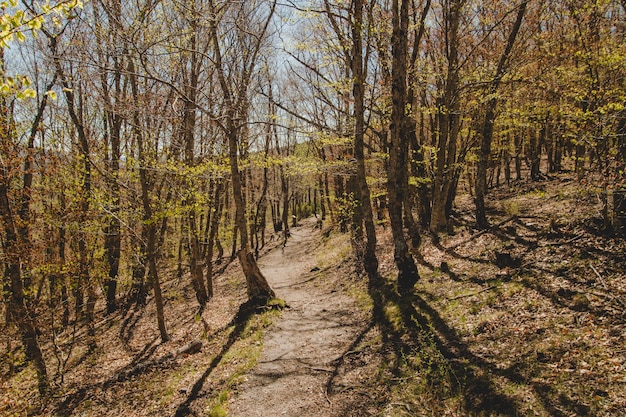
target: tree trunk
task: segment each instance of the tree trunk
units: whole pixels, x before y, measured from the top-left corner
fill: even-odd
[[[208,301],[208,297],[205,285],[202,258],[202,250],[198,238],[198,230],[197,228],[194,209],[191,209],[187,218],[187,239],[189,243],[189,260],[192,285],[195,292],[197,302],[201,308],[205,306]]]
[[[288,239],[289,235],[289,224],[288,222],[289,204],[288,181],[282,166],[279,166],[281,187],[281,194],[282,206],[281,219],[283,235],[283,245],[285,245]]]
[[[442,97],[437,102],[436,127],[433,143],[437,143],[437,159],[433,189],[430,229],[433,234],[446,229],[447,225],[446,205],[453,179],[453,171],[456,160],[457,141],[460,127],[459,100],[457,96],[459,85],[459,69],[458,56],[459,28],[461,17],[461,8],[464,0],[451,0],[445,5],[446,25],[447,72],[445,81],[440,87],[443,91]]]
[[[357,201],[354,213],[358,213],[355,217],[358,223],[354,225],[359,237],[359,245],[363,235],[361,228],[364,222],[365,228],[366,243],[362,257],[363,267],[370,277],[377,278],[378,270],[378,260],[376,254],[376,234],[372,210],[370,191],[366,179],[364,148],[365,114],[364,102],[365,96],[365,79],[366,69],[362,54],[363,46],[363,0],[354,0],[353,6],[354,21],[352,27],[353,49],[352,63],[354,110],[355,125],[354,130],[354,156],[356,160],[356,175],[355,180]]]
[[[156,227],[153,217],[152,208],[149,195],[150,188],[145,167],[145,160],[142,155],[139,159],[141,165],[140,170],[140,178],[142,199],[143,211],[143,226],[146,232],[141,234],[146,235],[146,258],[150,285],[154,291],[154,295],[157,312],[157,321],[162,342],[167,342],[169,339],[165,324],[163,302],[158,274],[157,264],[156,260],[158,255],[156,244],[157,240]],[[142,139],[138,139],[139,154],[143,154],[143,150]]]
[[[188,167],[196,166],[194,157],[196,121],[196,101],[201,59],[197,50],[197,34],[198,18],[195,9],[195,1],[189,4],[190,9],[188,51],[189,49],[189,62],[186,63],[185,68],[190,67],[183,73],[185,97],[183,106],[182,125],[182,136],[184,141],[185,163]],[[186,228],[189,245],[189,259],[192,284],[200,309],[206,305],[208,298],[203,271],[202,250],[199,240],[199,232],[196,219],[197,215],[194,207],[196,199],[194,194],[195,190],[191,189],[183,202],[188,209]]]
[[[249,301],[254,304],[264,304],[276,296],[259,269],[250,248],[246,220],[246,210],[242,186],[241,172],[239,168],[239,141],[240,123],[247,118],[246,107],[249,82],[261,44],[275,10],[276,2],[272,2],[270,11],[261,30],[253,36],[253,43],[248,49],[249,65],[237,81],[237,86],[236,96],[231,89],[231,84],[227,80],[227,73],[222,58],[222,52],[217,27],[218,23],[215,5],[212,1],[210,4],[213,16],[210,29],[214,55],[214,65],[224,101],[224,111],[223,130],[228,144],[229,160],[233,195],[236,211],[235,223],[238,227],[241,240],[240,247],[238,254],[246,280]]]
[[[391,133],[389,155],[389,164],[387,185],[389,210],[394,246],[394,260],[398,269],[397,283],[400,290],[410,290],[419,279],[418,271],[405,239],[403,231],[403,206],[405,195],[408,147],[405,129],[406,90],[408,27],[408,0],[393,0],[392,6],[393,10],[392,61],[392,112],[390,129]],[[397,2],[401,1],[400,8]]]
[[[67,279],[65,271],[66,259],[65,246],[66,248],[66,230],[64,226],[59,226],[58,236],[59,234],[58,247],[59,264],[62,272],[59,274],[60,280],[60,284],[61,302],[63,310],[61,321],[62,326],[65,328],[69,323],[70,312],[67,288]],[[64,207],[64,196],[62,192],[60,198],[61,207]]]
[[[476,178],[475,193],[476,217],[476,224],[479,229],[485,229],[489,227],[489,223],[486,217],[485,208],[485,197],[487,190],[486,178],[491,154],[491,146],[493,135],[493,129],[496,116],[495,112],[497,104],[497,99],[496,95],[500,84],[506,70],[506,64],[510,55],[516,38],[522,23],[528,1],[523,1],[519,7],[516,20],[510,33],[503,53],[500,58],[495,75],[489,86],[488,95],[491,97],[487,103],[485,117],[481,133],[482,139]]]
[[[319,200],[321,215],[321,220],[322,222],[326,220],[326,195],[324,185],[323,177],[321,174],[318,178],[318,185],[320,196]]]
[[[521,161],[523,149],[523,144],[522,137],[521,133],[518,132],[514,134],[515,156],[515,165],[516,181],[522,181],[522,174],[521,170],[522,166],[522,161]]]
[[[140,125],[138,110],[140,106],[138,87],[133,62],[131,61],[129,65],[129,69],[132,93],[135,109],[133,117],[133,127],[132,132],[137,145],[139,172],[139,177],[141,192],[141,201],[143,210],[142,217],[142,237],[145,242],[145,260],[143,265],[147,265],[149,280],[151,286],[154,291],[154,296],[157,313],[157,322],[162,342],[164,343],[169,340],[165,324],[163,302],[158,273],[157,261],[158,253],[157,242],[156,223],[153,217],[153,211],[150,195],[152,188],[151,182],[147,168],[148,164],[147,151]]]
[[[529,152],[531,167],[530,171],[531,181],[539,181],[541,176],[540,171],[541,152],[540,141],[540,135],[542,134],[540,130],[534,129],[530,136],[530,141]]]
[[[210,222],[210,227],[207,245],[206,260],[207,271],[206,273],[207,293],[210,299],[214,296],[213,282],[213,254],[219,227],[220,220],[222,213],[223,204],[223,199],[222,195],[224,190],[224,181],[218,180],[215,186],[215,191],[212,199],[215,210],[212,214]]]
[[[24,301],[24,288],[22,278],[20,247],[17,231],[9,200],[7,183],[9,174],[3,165],[0,180],[0,217],[4,226],[5,235],[2,244],[2,249],[5,256],[5,277],[7,281],[8,296],[7,311],[10,321],[17,324],[26,353],[26,359],[34,365],[37,373],[39,393],[43,396],[48,392],[49,387],[44,359],[37,340],[35,324],[29,311]],[[6,132],[2,132],[2,141],[6,140]]]
[[[238,165],[238,146],[234,123],[232,119],[228,120],[230,132],[228,137],[230,166],[233,191],[233,196],[236,208],[236,223],[238,227],[241,240],[240,243],[240,249],[237,254],[241,264],[243,272],[246,278],[248,298],[254,304],[258,304],[263,305],[276,296],[259,269],[250,248],[247,232],[247,228],[245,216],[245,208],[241,183],[241,175]]]
[[[79,233],[78,247],[79,255],[79,270],[77,288],[77,314],[79,314],[82,303],[82,296],[81,289],[86,285],[87,293],[87,300],[85,316],[87,320],[90,350],[95,349],[95,331],[94,327],[96,295],[94,286],[90,276],[90,259],[88,251],[87,233],[86,229],[88,221],[91,197],[91,174],[90,147],[82,116],[77,110],[75,96],[76,86],[71,85],[65,73],[59,56],[57,52],[57,38],[49,34],[50,47],[56,67],[57,75],[59,76],[67,104],[68,110],[72,123],[76,129],[78,140],[79,150],[82,166],[79,171],[81,187],[79,224],[84,228]]]
[[[113,58],[112,70],[101,72],[101,86],[105,104],[104,110],[105,140],[108,145],[106,150],[107,168],[107,182],[110,194],[108,205],[109,216],[108,223],[104,230],[105,237],[104,242],[108,265],[108,276],[104,284],[106,295],[106,311],[109,315],[117,309],[116,300],[117,284],[121,251],[120,193],[119,177],[120,163],[120,145],[122,124],[124,120],[123,115],[119,113],[121,104],[124,100],[123,93],[122,72],[126,51],[125,46],[121,56]],[[107,28],[114,37],[122,32],[121,7],[121,0],[115,0],[110,7],[103,8],[108,16],[108,21],[112,26]],[[106,54],[99,46],[98,51],[101,62],[108,62],[112,57]],[[98,35],[103,36],[101,29],[103,22],[99,21],[97,27]],[[108,87],[112,77],[113,97]],[[116,42],[122,42],[121,38],[117,38]],[[100,17],[99,12],[93,15]],[[96,2],[93,7],[98,7]]]

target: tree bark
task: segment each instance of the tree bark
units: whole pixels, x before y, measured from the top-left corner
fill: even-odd
[[[82,288],[87,287],[87,301],[85,315],[87,320],[90,350],[95,350],[95,331],[94,327],[96,295],[94,285],[90,276],[90,263],[86,230],[89,214],[91,199],[91,162],[90,147],[82,116],[77,109],[75,92],[77,88],[71,84],[65,73],[57,48],[57,38],[46,32],[56,68],[56,73],[60,79],[67,105],[71,121],[75,128],[78,137],[79,153],[82,166],[79,171],[81,187],[79,224],[83,227],[79,232],[78,246],[79,258],[79,269],[76,297],[77,316],[82,306]]]
[[[222,125],[228,145],[231,180],[236,213],[235,224],[239,230],[240,240],[240,248],[238,255],[246,281],[248,298],[251,303],[263,305],[276,296],[259,269],[250,248],[246,218],[246,210],[242,186],[242,178],[239,166],[239,139],[238,135],[240,130],[239,121],[245,119],[246,114],[238,114],[237,111],[244,111],[250,78],[254,67],[261,43],[274,12],[276,3],[272,3],[270,13],[260,33],[255,34],[255,43],[247,52],[250,66],[245,69],[237,81],[238,89],[235,97],[227,80],[227,75],[222,58],[222,52],[217,28],[218,24],[216,8],[211,0],[211,5],[213,17],[210,28],[214,51],[214,63],[224,101],[224,120]]]
[[[357,198],[355,210],[358,214],[358,224],[353,225],[359,230],[358,235],[364,235],[360,230],[363,226],[361,222],[365,225],[366,242],[362,260],[364,268],[370,277],[377,278],[378,270],[378,260],[376,254],[376,232],[373,217],[370,192],[366,179],[365,159],[364,152],[365,110],[364,104],[365,96],[365,77],[367,70],[367,66],[363,59],[363,0],[354,0],[353,5],[353,12],[352,35],[353,40],[352,67],[354,110],[354,156],[356,160],[356,184]]]
[[[459,100],[458,96],[459,82],[459,32],[459,28],[461,17],[461,8],[466,0],[450,0],[445,2],[444,15],[446,22],[446,44],[447,70],[446,79],[440,87],[443,91],[442,97],[437,100],[436,126],[433,143],[437,143],[437,158],[435,175],[433,187],[432,206],[430,224],[430,230],[434,234],[447,228],[447,218],[446,207],[454,177],[454,167],[456,163],[457,141],[460,128]]]
[[[199,53],[197,49],[197,14],[195,10],[195,1],[189,4],[191,15],[189,19],[189,39],[188,43],[189,57],[188,67],[189,71],[184,74],[185,84],[184,88],[185,94],[182,119],[182,133],[185,149],[185,162],[188,167],[195,166],[194,154],[196,119],[196,101],[200,67]],[[202,259],[202,250],[199,241],[199,232],[196,217],[194,189],[190,189],[184,202],[188,210],[186,228],[189,245],[189,256],[191,279],[198,304],[202,308],[206,305],[208,298],[205,282]]]
[[[123,100],[122,70],[126,53],[125,47],[121,55],[116,57],[106,56],[99,44],[98,51],[102,63],[113,59],[112,71],[101,71],[101,86],[104,99],[104,112],[105,138],[108,146],[107,152],[107,182],[110,193],[108,223],[104,229],[105,239],[104,243],[109,269],[107,278],[104,284],[106,295],[106,310],[109,315],[117,309],[116,300],[117,284],[121,251],[120,191],[119,179],[121,130],[124,117],[119,111],[120,104]],[[118,43],[123,41],[116,36],[123,30],[121,16],[121,0],[116,0],[110,3],[110,7],[103,8],[107,15],[107,20],[111,25],[108,29]],[[99,13],[98,2],[94,2],[95,17],[99,24],[95,26],[99,35],[105,38],[100,31],[104,22]],[[113,92],[109,91],[109,79],[112,75]]]
[[[132,132],[137,145],[140,187],[141,189],[141,201],[143,210],[142,217],[142,237],[145,242],[145,257],[143,263],[143,268],[147,267],[150,285],[154,292],[154,297],[157,313],[157,322],[162,342],[165,343],[170,339],[166,329],[162,294],[158,274],[157,259],[158,255],[156,225],[155,219],[153,217],[153,210],[150,195],[152,187],[147,168],[149,163],[148,158],[148,152],[145,145],[138,112],[141,105],[139,98],[139,91],[133,62],[131,60],[129,64],[129,69],[132,94],[135,107],[133,118],[134,120]]]
[[[400,290],[407,290],[413,287],[420,277],[416,266],[407,244],[403,231],[403,210],[407,165],[407,159],[408,149],[407,136],[403,130],[405,126],[407,60],[408,28],[408,0],[393,0],[392,7],[392,21],[393,25],[392,46],[392,112],[390,129],[391,133],[389,153],[389,162],[387,186],[389,211],[394,245],[394,260],[398,269],[397,283]]]
[[[224,204],[222,195],[224,191],[224,183],[222,180],[218,180],[215,186],[215,190],[213,195],[212,202],[214,209],[210,219],[210,227],[207,245],[206,260],[207,273],[206,271],[207,294],[211,299],[214,295],[213,282],[213,254],[219,227],[220,220],[222,213],[222,209]]]
[[[36,371],[38,383],[38,389],[41,396],[45,396],[49,391],[49,385],[45,361],[37,339],[37,332],[32,314],[24,301],[24,289],[21,252],[25,249],[21,246],[18,230],[29,227],[28,223],[22,224],[20,228],[16,223],[16,215],[12,211],[9,196],[9,189],[10,177],[9,168],[5,164],[9,162],[1,159],[0,164],[0,217],[4,230],[4,238],[2,242],[2,251],[4,255],[5,273],[8,283],[8,291],[7,316],[17,324],[26,355],[26,359],[34,365]],[[0,99],[0,136],[1,146],[10,143],[12,134],[10,126],[12,122],[8,107],[3,99]],[[0,47],[0,77],[4,81],[4,50]],[[28,187],[22,192],[30,198],[30,179],[23,185]],[[29,169],[24,175],[29,175]],[[8,154],[2,149],[3,154]]]
[[[475,193],[476,217],[476,224],[479,229],[489,228],[489,223],[486,217],[485,208],[485,197],[487,190],[486,178],[491,152],[491,146],[493,135],[493,129],[496,116],[495,112],[497,104],[497,99],[496,95],[500,84],[506,70],[506,65],[510,55],[521,26],[528,2],[529,1],[525,1],[520,4],[516,19],[509,35],[505,49],[500,58],[495,75],[489,86],[488,93],[489,97],[491,97],[487,103],[485,117],[482,129],[482,136],[481,147],[476,178]]]

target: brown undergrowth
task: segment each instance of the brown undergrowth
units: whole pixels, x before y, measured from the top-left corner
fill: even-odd
[[[623,259],[626,248],[625,239],[603,235],[600,229],[601,202],[594,193],[583,189],[566,176],[556,176],[537,183],[521,183],[493,191],[490,215],[494,227],[482,233],[473,229],[472,205],[469,198],[460,201],[455,214],[455,234],[441,238],[437,244],[425,242],[420,249],[420,280],[413,294],[400,297],[391,284],[395,274],[389,233],[380,233],[381,271],[384,283],[378,293],[382,314],[378,327],[384,332],[368,340],[382,368],[370,386],[386,386],[386,406],[379,412],[386,416],[626,416],[626,265]]]
[[[421,278],[412,294],[398,295],[393,282],[395,277],[390,230],[379,227],[380,280],[368,288],[366,278],[356,276],[345,247],[347,236],[333,233],[322,258],[327,264],[319,271],[294,278],[298,285],[316,287],[321,294],[348,293],[355,301],[351,312],[344,310],[353,330],[341,354],[322,366],[309,366],[310,372],[325,375],[320,388],[326,402],[322,411],[308,410],[310,416],[626,416],[626,266],[623,260],[626,244],[623,238],[605,236],[600,229],[601,200],[565,174],[538,182],[499,187],[490,194],[489,217],[494,227],[484,232],[473,229],[473,206],[468,196],[459,199],[454,215],[455,235],[441,237],[436,244],[425,238],[418,256]],[[90,354],[78,343],[53,399],[42,405],[37,398],[34,377],[29,367],[22,367],[11,379],[2,379],[1,415],[228,415],[228,403],[262,352],[263,341],[277,319],[275,311],[256,314],[241,308],[245,291],[235,263],[217,278],[216,295],[199,320],[191,288],[174,280],[164,284],[171,342],[159,345],[152,302],[144,309],[121,311],[111,318],[103,318],[98,330],[98,350]],[[201,352],[160,361],[195,339],[204,341]],[[332,250],[340,247],[343,255],[329,261]],[[279,397],[291,401],[289,391]]]
[[[48,367],[54,381],[53,395],[43,402],[37,395],[33,373],[28,366],[9,377],[5,373],[1,382],[0,416],[24,416],[28,415],[59,416],[83,415],[88,416],[145,416],[184,415],[193,401],[205,415],[220,415],[221,403],[225,401],[223,393],[232,388],[246,371],[252,367],[262,348],[262,331],[271,324],[277,310],[271,308],[261,311],[250,309],[245,302],[245,286],[238,264],[234,262],[215,278],[216,295],[203,312],[199,313],[193,290],[185,278],[168,280],[163,284],[167,325],[171,340],[163,345],[157,335],[155,304],[150,297],[146,307],[128,306],[109,316],[104,316],[104,305],[100,306],[99,321],[97,327],[97,349],[93,352],[88,351],[83,335],[85,330],[80,322],[57,337],[56,346],[65,354],[72,353],[61,374],[54,359],[48,360]],[[202,341],[202,349],[198,352],[193,350],[179,354],[192,341]],[[47,342],[45,354],[49,358],[55,358],[53,344]]]

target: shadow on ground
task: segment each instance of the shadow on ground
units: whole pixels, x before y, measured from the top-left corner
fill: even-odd
[[[347,356],[359,346],[373,328],[379,328],[381,341],[375,354],[385,358],[379,365],[383,368],[369,386],[384,386],[389,397],[395,397],[399,389],[410,401],[390,405],[406,409],[409,415],[415,415],[417,407],[424,406],[424,415],[443,413],[448,405],[455,407],[457,415],[517,416],[526,414],[529,408],[519,390],[521,386],[534,400],[534,405],[542,408],[545,414],[560,417],[575,415],[593,415],[593,411],[583,397],[561,385],[548,383],[544,370],[551,362],[550,354],[567,355],[567,346],[553,346],[548,353],[529,349],[506,364],[498,363],[496,359],[476,353],[476,346],[470,347],[454,326],[445,320],[436,303],[440,296],[423,291],[400,295],[394,285],[380,276],[370,278],[369,294],[374,304],[371,324],[357,336],[345,355],[337,361],[325,389],[332,395],[340,386],[335,382],[347,366]],[[608,294],[601,304],[581,303],[574,302],[595,284],[583,273],[570,274],[557,268],[557,261],[544,268],[534,262],[537,257],[546,258],[545,252],[552,246],[561,251],[579,254],[591,253],[606,260],[609,266],[617,262],[619,255],[601,248],[589,247],[589,242],[580,242],[580,233],[575,230],[552,230],[526,223],[514,215],[508,220],[486,232],[504,247],[510,249],[516,263],[515,267],[500,266],[507,281],[520,285],[552,303],[556,312],[565,310],[586,315],[599,323],[619,325],[623,320],[623,307]],[[501,285],[499,272],[493,278],[475,277],[448,270],[444,273],[458,283],[466,282],[492,288]],[[435,244],[436,248],[455,259],[461,259],[477,265],[488,264],[494,269],[495,259],[479,259]],[[552,279],[535,279],[528,276],[556,277],[563,287],[555,289]],[[440,268],[422,258],[419,262],[432,271]],[[354,415],[349,408],[345,408],[342,416]],[[599,396],[607,397],[606,391],[596,390]]]

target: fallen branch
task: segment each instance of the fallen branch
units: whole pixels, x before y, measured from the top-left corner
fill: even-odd
[[[551,246],[561,246],[563,245],[572,243],[577,240],[583,237],[584,236],[584,232],[582,232],[567,240],[563,242],[554,242],[546,243],[545,245],[541,245],[544,247]]]
[[[324,388],[323,391],[323,393],[327,402],[328,402],[329,407],[332,407],[332,403],[329,397],[327,388]]]
[[[179,356],[185,354],[193,354],[199,352],[204,344],[199,340],[194,340],[175,351],[175,352],[167,354],[159,358],[151,360],[142,361],[130,369],[121,371],[117,377],[117,381],[120,382],[127,380],[131,377],[139,374],[150,368],[162,365],[173,360]]]
[[[306,366],[311,370],[321,372],[333,373],[334,371],[334,369],[320,367],[310,366]]]
[[[616,301],[624,307],[626,308],[626,303],[624,303],[621,299],[617,297],[612,294],[600,273],[597,270],[593,265],[590,265],[591,268],[600,281],[603,286],[607,292],[606,296]]]
[[[472,293],[460,295],[449,299],[447,299],[451,301],[474,296],[484,292],[489,291],[498,287],[497,285],[493,285],[491,286]]]
[[[445,249],[446,252],[450,252],[461,246],[466,244],[471,241],[483,235],[484,234],[489,232],[517,218],[518,217],[514,215],[481,231],[472,235],[468,238],[450,247]]]

